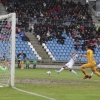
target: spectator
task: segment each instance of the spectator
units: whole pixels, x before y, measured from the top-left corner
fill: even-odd
[[[74,45],[76,50],[78,50],[80,45],[79,41],[78,43],[77,41]]]
[[[33,24],[30,24],[29,27],[29,32],[33,32],[34,29]]]
[[[97,24],[96,29],[96,34],[98,35],[99,26]]]
[[[97,35],[100,36],[100,25],[98,29]]]
[[[30,62],[28,58],[25,63],[26,65],[26,70],[28,68],[29,70]]]
[[[18,68],[21,68],[20,63],[20,57],[18,57]]]
[[[21,38],[25,36],[26,36],[23,30],[22,29],[19,33],[19,35]]]
[[[4,41],[4,35],[2,33],[0,36],[0,40]]]
[[[75,37],[75,41],[77,41],[81,40],[81,35],[79,34],[78,33]]]
[[[27,2],[25,3],[21,1],[23,0],[16,2],[16,0],[14,1],[7,1],[7,10],[9,13],[15,11],[18,18],[17,25],[18,27],[22,28],[24,27],[26,32],[27,32],[29,28],[29,31],[32,32],[32,30],[31,23],[29,26],[29,20],[35,23],[34,27],[34,31],[36,36],[39,35],[40,37],[39,43],[41,44],[44,42],[46,43],[48,39],[52,37],[52,38],[56,36],[58,44],[59,43],[64,44],[64,39],[65,39],[62,35],[62,33],[64,29],[65,28],[67,36],[74,36],[75,41],[82,39],[85,40],[89,40],[93,38],[94,36],[93,29],[94,31],[93,23],[90,11],[88,11],[88,6],[87,4],[83,5],[82,6],[81,2],[76,3],[71,0],[72,1],[66,1],[66,3],[63,7],[63,3],[62,0],[60,1],[55,1],[48,0],[50,1],[38,0],[34,1],[30,0],[24,2]],[[97,27],[99,27],[98,25],[95,29],[97,35],[100,35],[100,28]],[[23,40],[25,40],[29,41],[28,37],[24,36]],[[67,25],[66,26],[62,23],[66,23],[67,21]],[[50,33],[48,34],[46,34],[49,29]],[[59,35],[58,32],[61,32]],[[64,19],[63,21],[61,20]],[[84,48],[84,45],[83,46]]]
[[[4,41],[7,42],[9,41],[9,35],[5,34],[4,37]]]
[[[7,1],[8,0],[1,0],[2,4],[5,6]]]
[[[47,37],[47,41],[50,40],[54,39],[53,38],[53,35],[51,34],[49,30],[48,31],[46,35]]]
[[[30,40],[25,34],[23,30],[21,30],[19,34],[19,35],[23,41],[30,41]]]
[[[45,33],[40,37],[39,44],[46,43],[47,39],[46,33]]]
[[[64,44],[64,41],[65,37],[61,36],[61,33],[59,31],[56,36],[57,40],[58,38],[57,43]]]
[[[25,32],[28,32],[29,24],[27,21],[25,24]]]
[[[86,50],[86,49],[87,44],[85,40],[84,43],[82,45],[82,49],[83,51]]]
[[[24,69],[24,63],[25,57],[23,53],[21,53],[20,57],[19,55],[20,61],[20,63],[21,69]]]
[[[33,68],[35,69],[37,64],[37,60],[35,58],[33,61]]]
[[[7,59],[7,54],[8,53],[4,52],[2,57],[4,61],[5,60]]]
[[[10,64],[8,59],[7,58],[5,64],[4,62],[4,67],[10,67]]]
[[[6,65],[7,59],[7,52],[4,52],[2,57],[3,63],[3,65]]]

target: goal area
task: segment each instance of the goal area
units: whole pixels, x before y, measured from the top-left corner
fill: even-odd
[[[10,86],[14,86],[14,81],[15,65],[15,39],[16,23],[16,15],[15,13],[11,13],[6,15],[1,15],[0,18],[0,87]]]

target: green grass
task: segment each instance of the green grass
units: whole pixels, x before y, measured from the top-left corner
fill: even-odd
[[[95,75],[90,79],[84,80],[83,79],[84,75],[83,74],[80,70],[75,70],[78,72],[79,76],[80,77],[77,77],[72,73],[67,70],[62,71],[60,74],[57,74],[55,71],[55,69],[23,69],[25,70],[17,69],[16,67],[15,79],[21,79],[19,80],[26,79],[37,79],[42,81],[43,80],[50,80],[50,82],[48,83],[45,82],[40,84],[41,83],[28,83],[23,82],[15,83],[15,86],[18,88],[31,92],[35,93],[52,98],[56,99],[57,100],[99,100],[100,96],[100,78]],[[5,88],[0,88],[0,100],[49,100],[45,98],[44,98],[29,94],[18,91],[10,87],[3,87]],[[45,73],[50,70],[51,71],[51,75],[49,76]],[[92,72],[89,70],[86,72],[89,74]],[[63,84],[63,82],[66,82],[66,84]],[[54,83],[55,82],[57,83]]]

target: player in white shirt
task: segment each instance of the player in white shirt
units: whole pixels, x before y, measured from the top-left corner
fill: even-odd
[[[100,62],[97,66],[97,71],[98,69],[100,73]]]
[[[67,67],[68,70],[73,73],[77,76],[78,76],[77,72],[75,72],[72,68],[76,60],[79,59],[80,60],[78,56],[79,55],[77,55],[75,50],[73,50],[72,53],[72,55],[68,63],[65,64],[64,67],[63,67],[59,70],[55,70],[58,74],[62,71]]]
[[[96,67],[96,68],[100,73],[100,62]],[[89,80],[93,75],[95,73],[92,72],[90,76],[89,75]]]

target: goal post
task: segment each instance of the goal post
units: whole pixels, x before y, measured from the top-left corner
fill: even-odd
[[[15,39],[16,25],[16,14],[14,13],[11,14],[12,24],[12,30],[11,34],[12,32],[11,39],[12,37],[11,42],[12,40],[11,44],[12,42],[11,53],[11,86],[14,86],[14,82],[15,72]]]
[[[16,25],[16,15],[15,13],[11,13],[9,14],[0,16],[0,54],[1,58],[0,67],[1,67],[0,72],[0,86],[7,86],[11,85],[13,88],[14,84],[15,68],[15,41]],[[3,70],[3,69],[7,67],[7,70]],[[9,63],[9,66],[6,64]]]

